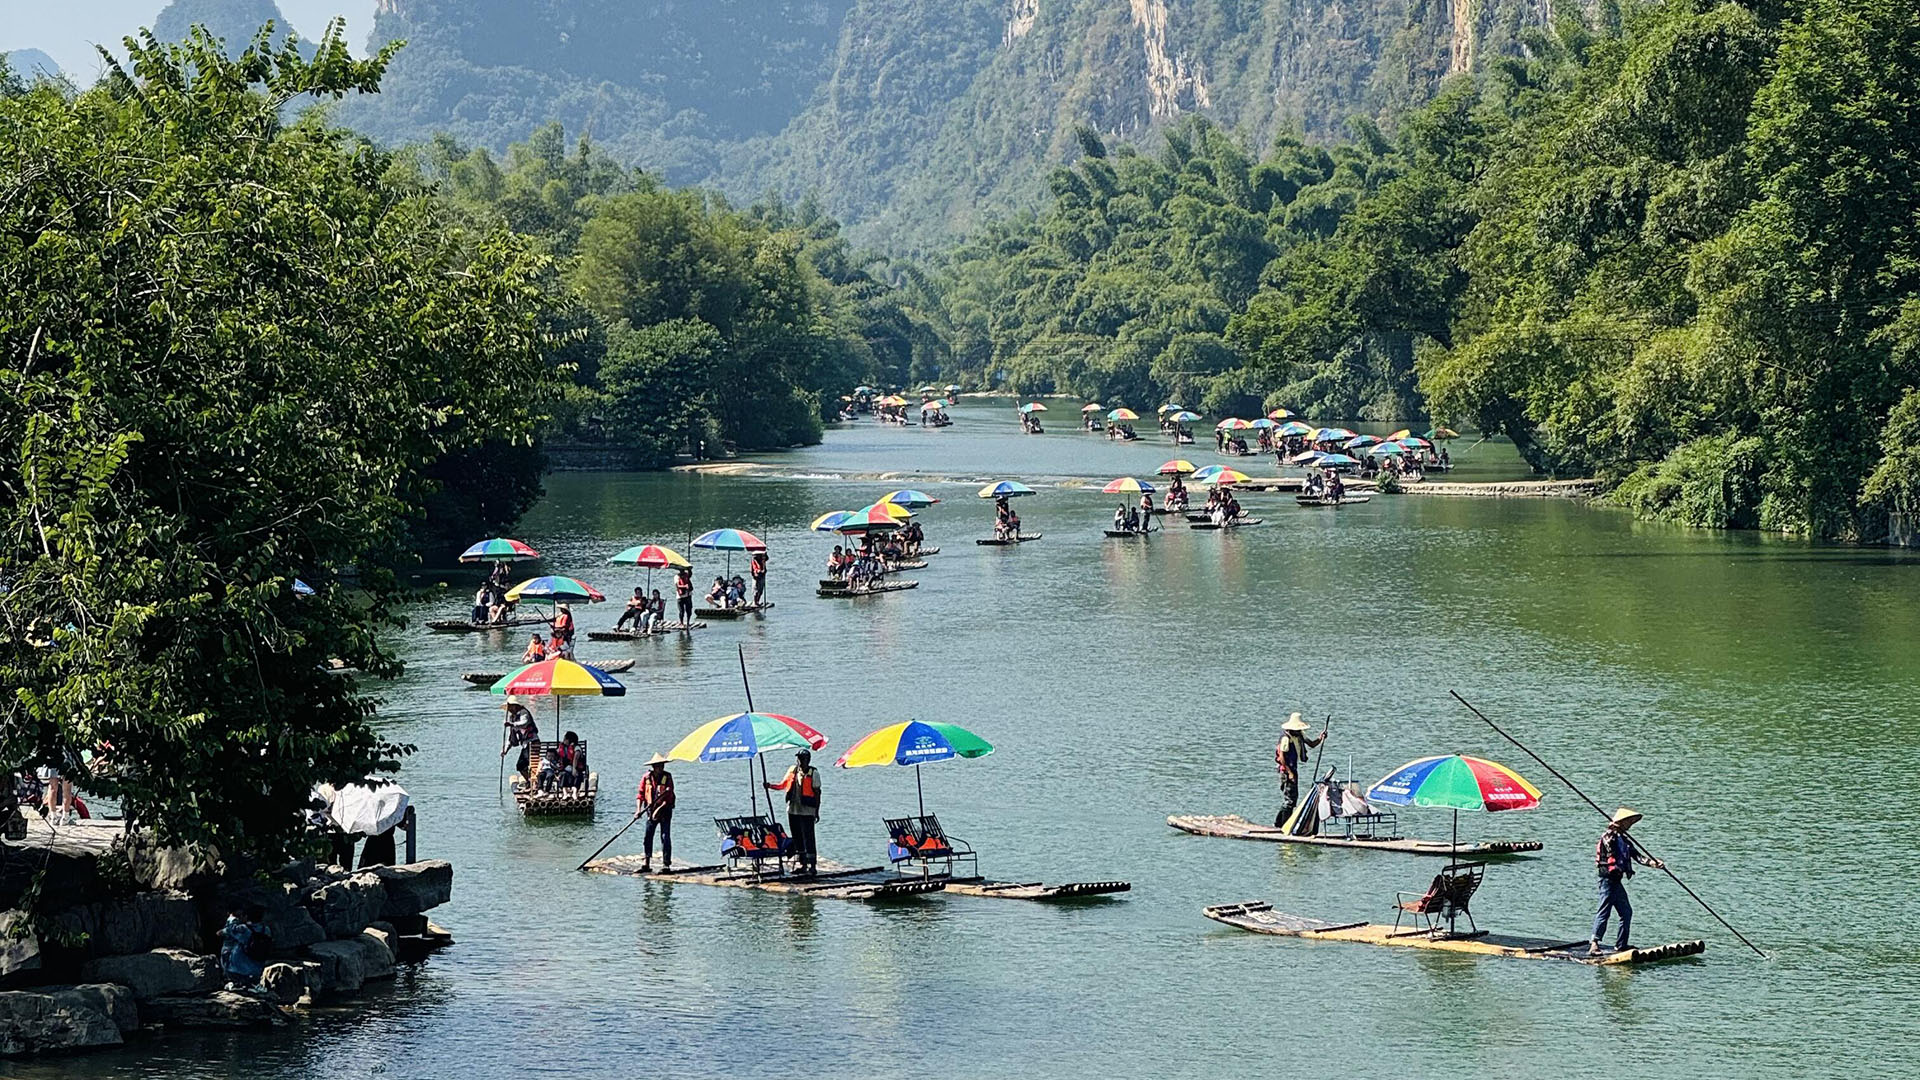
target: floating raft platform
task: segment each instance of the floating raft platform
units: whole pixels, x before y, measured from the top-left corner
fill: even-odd
[[[616,660],[585,660],[578,662],[584,666],[591,667],[606,673],[612,674],[624,672],[632,668],[636,662],[631,658]],[[476,686],[489,687],[505,676],[507,672],[466,672],[461,675],[461,680]]]
[[[528,626],[536,626],[549,625],[551,620],[543,617],[532,616],[516,618],[496,623],[475,623],[465,619],[441,619],[427,621],[426,626],[431,632],[444,633],[474,633],[505,630]]]
[[[702,619],[720,619],[729,620],[742,618],[746,615],[771,609],[775,606],[772,601],[757,605],[751,604],[736,608],[695,608],[696,617]]]
[[[1258,518],[1241,518],[1230,521],[1223,525],[1217,524],[1210,521],[1190,522],[1189,528],[1193,530],[1205,530],[1224,531],[1236,528],[1252,527],[1263,524],[1264,519]]]
[[[512,776],[513,796],[517,806],[523,815],[529,817],[593,817],[597,808],[598,774],[590,771],[587,783],[583,786],[542,791],[517,772]]]
[[[1393,837],[1371,838],[1317,835],[1294,835],[1278,827],[1258,825],[1238,815],[1173,815],[1166,820],[1171,827],[1196,835],[1314,846],[1385,851],[1424,856],[1478,858],[1512,856],[1542,850],[1541,842],[1497,840],[1458,844]]]
[[[1587,952],[1585,940],[1569,942],[1485,932],[1436,936],[1424,929],[1395,929],[1392,925],[1367,922],[1335,923],[1273,911],[1269,903],[1256,901],[1208,906],[1202,910],[1206,918],[1257,934],[1431,950],[1464,954],[1567,961],[1594,966],[1614,966],[1652,963],[1699,955],[1705,951],[1705,941],[1695,940],[1595,954]]]
[[[1346,505],[1356,505],[1368,502],[1372,495],[1362,495],[1346,496],[1339,500],[1335,500],[1329,497],[1301,495],[1296,496],[1296,502],[1299,506],[1307,508],[1335,508]]]
[[[1123,881],[1091,881],[1048,885],[1038,882],[999,882],[978,878],[954,878],[935,875],[934,880],[945,880],[947,893],[972,896],[1045,902],[1059,902],[1101,897],[1131,891],[1131,883]]]
[[[923,559],[926,557],[940,554],[940,547],[923,547],[917,552],[917,556]]]
[[[852,598],[915,589],[920,585],[916,579],[904,581],[884,581],[866,588],[856,590],[844,585],[837,588],[821,588],[817,590],[817,595],[823,598]]]
[[[944,890],[948,884],[942,878],[901,877],[885,867],[850,868],[823,861],[821,871],[812,875],[776,871],[734,870],[723,864],[677,867],[666,870],[642,870],[642,856],[624,855],[590,861],[585,868],[590,872],[647,878],[652,880],[753,889],[769,892],[864,901],[908,898]]]
[[[975,544],[983,546],[1012,546],[1023,543],[1041,540],[1043,534],[1035,534],[1008,539],[991,538],[987,539],[977,539]]]
[[[655,637],[661,637],[674,632],[683,633],[706,628],[706,623],[697,621],[692,623],[663,623],[654,631],[650,633],[632,630],[589,631],[586,636],[593,641],[635,641]]]
[[[1105,529],[1103,531],[1106,538],[1126,538],[1144,536],[1148,535],[1150,530],[1121,530]]]

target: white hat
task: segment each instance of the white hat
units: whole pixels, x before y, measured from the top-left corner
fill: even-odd
[[[1630,827],[1643,818],[1642,814],[1628,808],[1622,807],[1617,809],[1611,817],[1610,823],[1624,830]]]
[[[1309,730],[1309,726],[1301,717],[1300,712],[1293,712],[1283,726],[1283,730],[1290,731],[1304,732]]]

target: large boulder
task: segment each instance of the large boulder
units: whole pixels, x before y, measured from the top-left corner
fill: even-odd
[[[380,916],[389,919],[417,915],[450,901],[453,872],[452,863],[441,860],[429,860],[395,866],[372,867],[367,871],[377,876],[383,884],[386,899]]]
[[[383,883],[376,874],[363,872],[320,888],[309,894],[306,903],[307,909],[329,939],[345,939],[357,935],[379,917],[386,901]]]
[[[197,909],[191,898],[183,893],[142,893],[129,898],[101,901],[56,912],[50,920],[62,938],[69,940],[84,936],[83,954],[89,957],[134,954],[165,948],[199,949],[202,940]]]
[[[364,932],[351,938],[326,941],[307,948],[308,957],[317,962],[320,988],[328,993],[349,993],[359,990],[366,981],[393,977],[395,968],[392,950],[377,932]]]
[[[135,1000],[144,1001],[161,996],[207,992],[218,988],[222,980],[217,958],[176,949],[161,949],[138,954],[95,958],[82,965],[81,975],[87,982],[112,983],[129,988]]]
[[[295,1004],[321,986],[321,966],[317,961],[302,961],[275,963],[267,966],[261,978],[261,984],[269,997],[283,1005]]]
[[[258,996],[223,990],[209,995],[160,997],[142,1005],[142,1012],[149,1022],[178,1027],[245,1029],[274,1026],[286,1022],[286,1014],[276,1005]]]
[[[284,884],[264,884],[250,881],[227,886],[220,892],[221,908],[216,914],[218,922],[223,922],[232,903],[258,903],[265,913],[264,920],[272,936],[276,952],[291,952],[328,938],[327,933],[302,902],[303,891],[296,886]]]
[[[40,943],[27,924],[28,917],[25,912],[16,910],[0,914],[0,980],[20,972],[35,970],[41,967]]]
[[[109,986],[81,986],[28,991],[0,991],[0,1056],[21,1056],[57,1051],[121,1045],[124,1033],[138,1023],[131,996],[124,988]]]

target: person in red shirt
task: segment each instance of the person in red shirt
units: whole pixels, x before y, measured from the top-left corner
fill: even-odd
[[[662,857],[662,873],[671,867],[671,820],[675,801],[674,780],[664,767],[670,759],[657,753],[647,763],[649,770],[643,777],[636,794],[636,817],[643,816],[647,819],[643,842],[643,871],[650,871],[655,833],[659,832]]]
[[[691,567],[683,567],[678,570],[675,581],[675,586],[677,597],[677,611],[679,620],[683,626],[691,626],[693,610],[693,583]]]

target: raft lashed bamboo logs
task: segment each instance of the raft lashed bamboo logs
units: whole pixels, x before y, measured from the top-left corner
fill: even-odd
[[[738,619],[750,614],[762,612],[776,606],[772,601],[759,604],[751,604],[735,608],[723,608],[701,607],[695,609],[695,617],[702,619],[720,619],[727,620]]]
[[[998,538],[986,539],[977,539],[976,544],[982,546],[1013,546],[1024,543],[1037,541],[1041,539],[1043,534],[1034,534],[1011,538],[1002,539]]]
[[[916,579],[905,581],[881,581],[863,588],[854,588],[844,585],[837,588],[819,588],[816,595],[823,598],[852,598],[915,589],[920,585]]]
[[[1052,902],[1092,899],[1130,891],[1130,883],[1122,881],[1091,881],[1049,885],[1039,882],[998,882],[980,878],[957,878],[942,874],[900,874],[887,867],[851,868],[822,859],[820,874],[804,875],[771,869],[732,869],[722,864],[673,868],[668,870],[643,870],[644,860],[639,856],[624,855],[590,861],[584,868],[590,872],[696,884],[757,889],[762,891],[867,901],[916,896],[939,892],[976,897]]]
[[[672,633],[683,633],[706,628],[707,624],[703,622],[683,623],[661,623],[653,632],[621,629],[588,632],[586,636],[593,641],[635,641],[655,637],[662,637]]]
[[[441,619],[428,621],[426,625],[430,631],[442,633],[474,633],[506,630],[529,626],[542,626],[551,624],[547,618],[528,616],[492,623],[477,623],[464,619]]]
[[[1256,934],[1430,950],[1472,955],[1558,960],[1596,966],[1640,965],[1703,954],[1707,943],[1698,939],[1648,947],[1597,953],[1586,952],[1586,940],[1562,941],[1477,931],[1464,934],[1435,934],[1423,929],[1396,929],[1393,925],[1368,922],[1336,923],[1273,911],[1270,903],[1254,901],[1204,907],[1203,914],[1209,919]]]
[[[1417,840],[1397,836],[1372,838],[1355,836],[1295,835],[1279,827],[1258,825],[1238,815],[1173,815],[1166,820],[1171,827],[1195,835],[1313,846],[1383,851],[1414,855],[1448,857],[1456,856],[1476,858],[1514,856],[1541,850],[1541,842],[1500,840],[1455,844],[1446,842]]]

